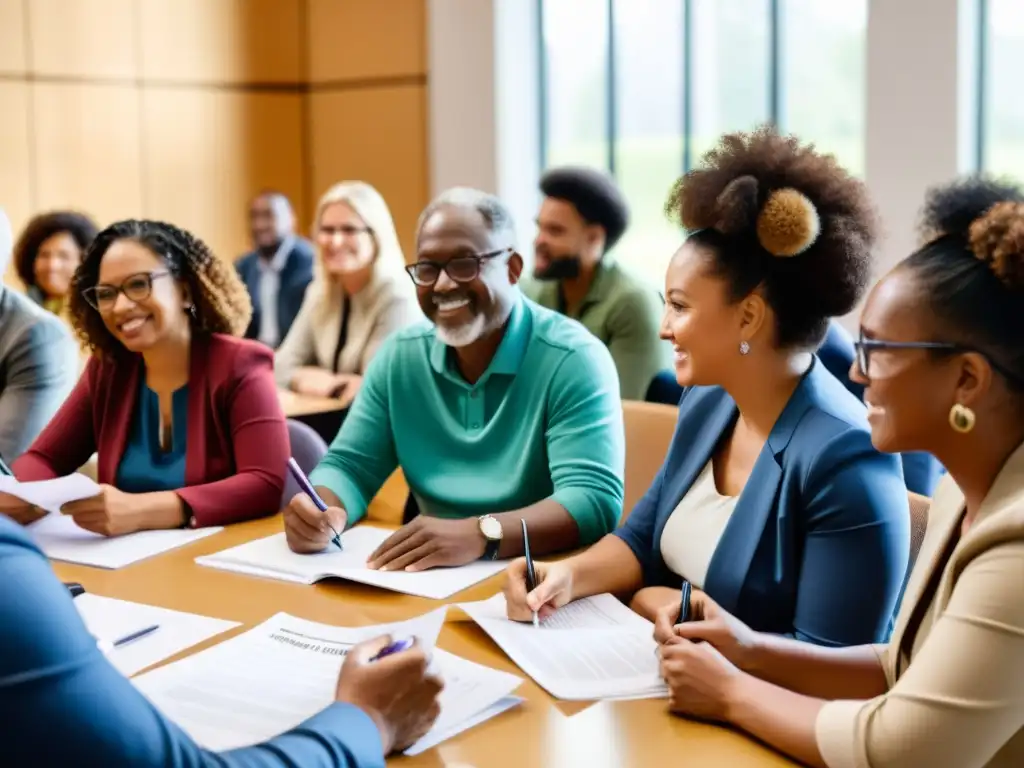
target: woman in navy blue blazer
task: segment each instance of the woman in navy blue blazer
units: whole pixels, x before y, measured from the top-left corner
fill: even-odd
[[[909,548],[909,509],[899,460],[872,448],[865,407],[815,357],[831,318],[849,312],[861,297],[869,278],[876,220],[864,186],[827,157],[768,127],[751,133],[728,135],[674,189],[668,205],[690,234],[667,268],[662,337],[674,344],[676,377],[684,388],[674,440],[655,481],[621,528],[585,552],[556,564],[537,563],[538,586],[527,594],[523,561],[511,564],[505,589],[510,619],[528,620],[534,610],[544,617],[571,600],[606,592],[633,597],[633,607],[650,618],[666,603],[678,603],[684,578],[751,627],[824,645],[847,645],[885,641],[907,567]]]

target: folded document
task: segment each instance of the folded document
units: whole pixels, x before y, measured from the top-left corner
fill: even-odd
[[[660,675],[652,624],[632,611],[612,595],[604,594],[573,602],[559,609],[535,628],[532,624],[512,621],[507,618],[504,594],[498,594],[488,600],[459,605],[524,672],[555,697],[567,700],[660,698],[668,696],[668,690]]]
[[[292,729],[333,702],[338,675],[344,656],[354,644],[384,634],[417,637],[425,648],[434,646],[446,613],[443,608],[412,620],[386,625],[356,628],[341,628],[303,620],[281,613],[243,634],[194,655],[139,676],[132,682],[166,715],[187,731],[200,745],[213,750],[226,750],[262,742]],[[473,663],[439,649],[433,649],[431,665],[446,681],[440,698],[441,714],[432,729],[405,753],[416,754],[521,702],[511,694],[522,682],[519,677]]]
[[[407,594],[436,599],[444,599],[502,571],[506,565],[501,562],[478,562],[455,568],[438,568],[420,572],[388,571],[373,570],[367,567],[366,561],[376,548],[392,534],[390,530],[362,525],[346,531],[342,536],[343,551],[332,545],[322,553],[309,555],[297,554],[289,549],[284,533],[253,541],[210,555],[197,558],[195,562],[209,567],[307,584],[331,577],[335,577],[379,587]]]

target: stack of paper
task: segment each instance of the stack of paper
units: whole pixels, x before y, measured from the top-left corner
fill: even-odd
[[[284,733],[332,703],[343,658],[353,644],[384,634],[417,637],[425,647],[432,648],[443,624],[445,608],[415,619],[388,625],[357,628],[340,628],[303,620],[281,613],[253,629],[204,651],[135,678],[134,683],[161,711],[187,731],[197,742],[208,749],[225,750],[255,744]],[[446,681],[440,698],[441,714],[434,727],[406,753],[414,755],[521,702],[511,695],[522,680],[513,675],[484,667],[434,648],[431,665]]]
[[[84,475],[78,473],[49,480],[22,482],[11,476],[0,476],[0,493],[9,494],[40,508],[53,513],[59,512],[63,505],[72,502],[94,497],[101,493],[100,487],[92,480]]]
[[[367,567],[366,561],[376,548],[394,532],[370,526],[360,525],[345,532],[342,536],[343,551],[332,545],[323,552],[311,555],[297,554],[289,550],[284,533],[257,540],[210,555],[197,558],[196,562],[209,567],[306,584],[312,584],[324,578],[335,577],[380,587],[402,593],[437,599],[444,599],[502,571],[506,565],[501,562],[478,562],[455,568],[440,568],[416,573],[373,570]]]
[[[77,526],[71,517],[57,513],[51,514],[28,526],[28,530],[40,548],[51,559],[110,569],[120,568],[179,547],[218,532],[222,528],[182,529],[142,531],[117,537],[106,537],[83,529]]]
[[[660,698],[668,696],[668,690],[660,675],[652,624],[632,611],[613,596],[604,594],[573,602],[555,612],[538,626],[516,622],[507,619],[505,597],[500,593],[487,601],[459,604],[461,608],[485,631],[522,670],[555,697],[568,700],[586,700],[620,698]]]
[[[106,656],[123,675],[129,676],[197,644],[239,625],[238,623],[85,593],[75,598],[74,603],[89,632],[99,640],[112,643],[133,633],[154,625],[160,627],[155,632],[111,650]]]

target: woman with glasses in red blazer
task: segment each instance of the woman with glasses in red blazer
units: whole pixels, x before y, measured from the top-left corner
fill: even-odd
[[[252,314],[248,294],[230,264],[217,258],[203,242],[175,226],[161,222],[130,220],[114,224],[96,237],[75,274],[69,308],[73,326],[93,356],[74,391],[31,447],[10,468],[20,481],[42,480],[72,474],[96,452],[101,494],[63,507],[81,528],[111,537],[146,529],[223,525],[277,512],[283,489],[290,444],[273,377],[273,352],[257,343],[240,339]],[[26,525],[44,513],[12,497],[0,495],[0,510]]]

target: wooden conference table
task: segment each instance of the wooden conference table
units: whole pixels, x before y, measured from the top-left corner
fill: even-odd
[[[458,611],[451,610],[437,645],[475,662],[521,675],[525,681],[516,693],[526,699],[522,705],[463,733],[417,758],[393,757],[388,764],[413,768],[522,768],[529,765],[550,768],[639,768],[643,766],[727,766],[731,768],[770,768],[794,764],[743,735],[721,727],[693,722],[667,714],[666,701],[654,700],[585,703],[557,701],[524,675],[477,626]],[[414,617],[437,607],[439,602],[337,580],[306,586],[252,577],[199,566],[193,558],[282,531],[280,516],[234,525],[198,542],[122,569],[110,571],[62,563],[52,564],[59,578],[82,583],[90,593],[241,622],[244,626],[183,652],[177,659],[255,626],[276,613],[285,612],[309,620],[342,626],[378,624]],[[369,516],[377,525],[401,517],[402,490],[391,480],[371,506]],[[450,602],[485,599],[501,589],[501,574],[455,596]]]

